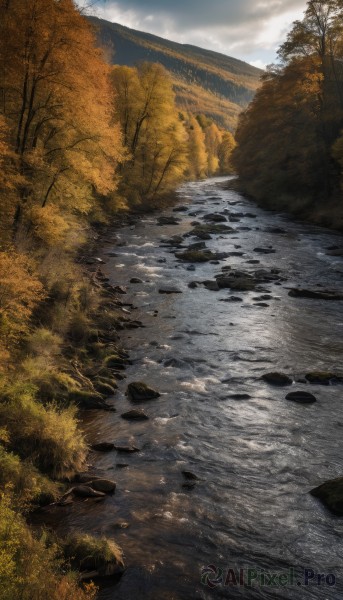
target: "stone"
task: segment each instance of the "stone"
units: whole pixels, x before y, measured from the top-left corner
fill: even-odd
[[[123,419],[131,421],[139,421],[148,420],[149,418],[143,410],[130,410],[130,411],[123,413],[121,416]]]
[[[199,479],[199,477],[193,473],[189,471],[183,469],[182,474],[188,481],[198,481]]]
[[[130,445],[114,445],[114,449],[119,453],[130,454],[132,454],[140,452],[140,449],[134,446]]]
[[[94,491],[102,493],[105,494],[114,493],[116,488],[116,483],[107,479],[97,478],[95,480],[89,481],[87,485],[85,486],[89,485]]]
[[[183,252],[175,254],[176,258],[186,262],[195,263],[203,263],[208,262],[216,258],[216,254],[213,253],[209,250],[187,250]]]
[[[203,281],[203,284],[207,290],[214,291],[219,291],[219,286],[216,280],[212,281],[213,280],[206,280],[208,281]]]
[[[316,402],[316,400],[315,396],[310,393],[303,391],[297,391],[289,394],[286,397],[287,400],[295,402],[301,404],[312,404]]]
[[[130,279],[130,283],[133,284],[141,284],[144,282],[139,278],[134,277]]]
[[[142,382],[133,382],[128,385],[127,391],[127,395],[133,403],[138,403],[159,398],[161,394],[144,383]]]
[[[312,384],[329,386],[331,384],[343,383],[343,377],[331,372],[312,372],[305,375],[305,380]]]
[[[254,249],[254,252],[262,254],[272,254],[276,253],[276,251],[275,249],[267,248],[262,248],[258,247]]]
[[[228,396],[228,399],[231,399],[239,401],[247,400],[251,399],[251,396],[248,394],[232,394]]]
[[[262,378],[263,380],[272,385],[279,386],[287,386],[292,385],[293,381],[290,377],[282,373],[276,372],[272,372],[274,373],[268,373],[263,375]]]
[[[105,442],[101,442],[103,443],[94,444],[90,447],[95,451],[101,452],[105,452],[104,453],[113,451],[115,448],[114,444],[113,443]]]
[[[182,294],[182,290],[181,290],[178,288],[170,286],[171,287],[167,286],[169,287],[164,287],[159,289],[159,294],[166,295],[178,294]]]
[[[204,216],[204,220],[213,222],[214,223],[223,223],[227,221],[227,218],[223,215],[222,215],[215,213],[211,213]]]
[[[164,216],[158,218],[157,223],[159,226],[170,225],[176,225],[180,223],[180,221],[178,218],[170,216],[171,217],[164,217]]]
[[[328,481],[310,491],[311,495],[317,498],[334,514],[338,516],[343,516],[343,477],[341,477],[336,479]]]
[[[317,299],[321,300],[334,301],[343,301],[343,294],[335,291],[321,290],[322,291],[317,290],[313,290],[294,288],[290,290],[288,295],[291,297],[298,298]]]
[[[72,491],[77,496],[83,498],[95,498],[103,497],[106,495],[103,492],[94,490],[93,488],[88,485],[81,485],[74,487]]]

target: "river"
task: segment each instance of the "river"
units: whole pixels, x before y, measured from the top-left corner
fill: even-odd
[[[274,599],[343,599],[342,560],[343,520],[332,515],[308,492],[319,483],[342,475],[343,386],[320,386],[294,382],[293,388],[313,392],[318,402],[307,407],[284,399],[290,388],[273,387],[261,380],[261,375],[276,370],[301,380],[308,371],[340,371],[343,348],[343,326],[342,303],[289,297],[289,287],[340,289],[343,285],[343,258],[329,256],[326,249],[343,243],[340,234],[291,220],[285,215],[264,211],[238,193],[226,188],[221,178],[183,185],[178,192],[181,205],[188,205],[185,212],[164,211],[163,215],[179,217],[179,224],[158,226],[156,214],[143,217],[138,224],[115,233],[123,245],[106,244],[101,255],[106,264],[103,269],[113,284],[128,286],[127,300],[135,305],[131,315],[145,324],[143,329],[123,332],[121,339],[132,361],[113,401],[117,413],[95,412],[87,417],[84,425],[90,442],[119,441],[134,443],[142,451],[128,456],[94,453],[90,456],[95,471],[117,481],[117,493],[100,504],[80,503],[64,512],[63,528],[80,529],[115,539],[123,547],[128,568],[118,586],[108,583],[100,593],[101,600],[183,600],[219,598]],[[232,233],[213,236],[206,244],[210,250],[234,254],[217,264],[199,264],[191,271],[173,255],[176,250],[164,243],[167,238],[188,233],[194,220],[202,222],[204,214],[224,211],[232,216],[240,212]],[[231,292],[227,289],[212,292],[200,285],[190,290],[189,282],[213,279],[226,266],[249,271],[279,269],[283,280],[263,284],[261,291]],[[128,423],[119,415],[132,407],[124,392],[130,381],[143,381],[162,392],[160,399],[143,404],[150,421]],[[253,577],[252,586],[224,585],[229,568],[260,570],[287,576],[290,568],[295,568],[295,579],[275,589]],[[307,568],[321,574],[335,574],[337,585],[304,585],[303,570]],[[181,294],[161,295],[158,290],[166,285],[179,287]],[[187,470],[200,478],[192,489],[181,472]],[[274,248],[276,253],[257,254],[255,247]],[[142,284],[128,284],[132,276],[142,279]],[[215,579],[214,566],[218,579],[211,590],[206,583]],[[232,295],[240,297],[242,301],[225,301]],[[117,463],[128,463],[128,468],[117,468]],[[197,240],[185,237],[186,245]],[[281,227],[286,233],[272,233]],[[202,567],[213,566],[202,574]]]

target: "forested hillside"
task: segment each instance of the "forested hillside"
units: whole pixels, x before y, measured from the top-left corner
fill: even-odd
[[[251,101],[258,86],[262,71],[242,61],[214,52],[189,45],[183,45],[97,18],[91,16],[90,21],[96,26],[98,39],[101,44],[106,49],[112,63],[122,65],[133,66],[142,61],[157,62],[164,66],[172,75],[178,108],[195,114],[202,113],[216,121],[218,125],[233,130],[240,112]]]
[[[287,209],[333,227],[343,228],[342,178],[343,156],[343,8],[338,0],[309,1],[303,20],[295,22],[286,42],[280,47],[278,64],[269,68],[263,79],[263,84],[250,106],[241,116],[236,136],[238,144],[234,154],[234,162],[245,190],[264,205],[274,208]]]
[[[142,62],[138,67],[110,66],[96,47],[92,26],[80,13],[72,0],[0,0],[0,433],[0,600],[82,600],[94,598],[96,591],[93,584],[80,586],[76,569],[84,570],[85,561],[94,569],[101,564],[122,566],[121,551],[106,539],[81,536],[60,541],[46,534],[38,536],[28,527],[24,517],[31,509],[65,501],[64,493],[78,472],[85,467],[88,448],[78,423],[78,409],[99,408],[108,410],[105,399],[115,393],[116,384],[115,366],[124,364],[127,356],[119,349],[117,331],[126,319],[113,291],[104,290],[97,274],[97,259],[85,260],[97,228],[107,226],[120,216],[123,221],[130,211],[150,210],[171,201],[176,185],[188,179],[230,172],[234,138],[203,115],[181,114],[176,104],[172,81],[162,65]],[[104,487],[114,489],[111,481]],[[90,272],[88,262],[95,268]]]

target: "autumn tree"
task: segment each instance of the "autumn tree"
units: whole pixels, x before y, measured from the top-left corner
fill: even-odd
[[[335,143],[343,122],[343,108],[341,98],[343,87],[343,71],[341,65],[343,34],[343,7],[339,0],[310,0],[302,21],[296,21],[285,42],[279,50],[280,64],[269,68],[263,79],[263,83],[250,106],[241,116],[236,136],[238,145],[233,154],[233,160],[245,189],[258,199],[276,208],[280,207],[312,214],[322,211],[323,203],[339,197],[339,161],[340,146]]]
[[[213,176],[218,172],[219,168],[219,148],[222,141],[222,134],[218,127],[215,123],[211,123],[205,130],[205,143],[207,154],[207,172],[208,176]]]
[[[121,67],[114,67],[112,73],[112,83],[115,94],[115,103],[116,115],[119,120],[128,156],[120,171],[122,181],[121,190],[131,203],[154,202],[174,187],[183,178],[186,162],[186,138],[184,129],[175,105],[175,99],[171,81],[165,70],[160,64],[144,63],[137,68]]]
[[[233,170],[232,159],[232,153],[236,145],[233,135],[227,131],[223,133],[221,142],[218,149],[219,173],[222,175],[230,174]]]
[[[197,179],[204,178],[207,174],[208,158],[205,141],[205,135],[198,121],[195,117],[191,116],[189,120],[188,129],[188,153],[189,161],[188,174],[190,179]]]
[[[119,132],[112,124],[113,107],[108,75],[109,69],[103,60],[101,51],[94,48],[94,38],[90,26],[75,7],[72,0],[24,0],[1,0],[0,49],[2,110],[10,127],[13,147],[18,159],[20,175],[25,178],[14,213],[14,232],[24,222],[31,221],[34,230],[34,219],[38,206],[41,210],[53,205],[62,219],[68,220],[68,213],[85,213],[89,211],[95,194],[107,194],[115,185],[114,172],[121,155],[121,146]]]

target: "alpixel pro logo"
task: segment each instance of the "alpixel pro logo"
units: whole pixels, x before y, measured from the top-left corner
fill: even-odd
[[[327,587],[331,588],[335,586],[337,580],[335,574],[324,574],[317,572],[313,569],[308,568],[297,574],[294,566],[284,573],[276,572],[268,572],[262,569],[254,568],[229,568],[223,569],[213,565],[203,566],[201,573],[201,583],[208,588],[213,589],[220,587],[253,587],[284,588],[294,586],[302,587],[317,586]]]

